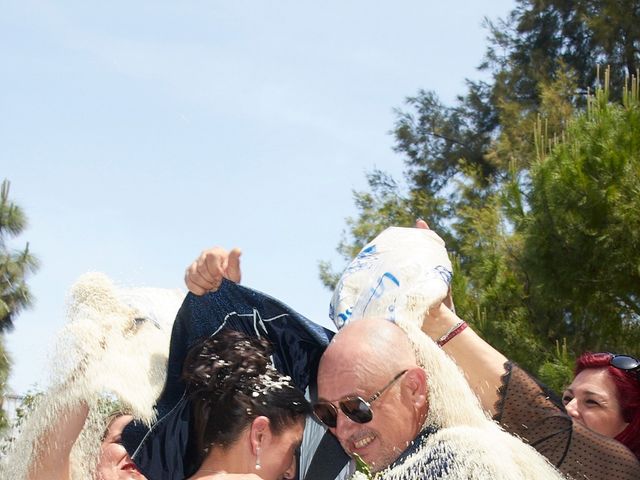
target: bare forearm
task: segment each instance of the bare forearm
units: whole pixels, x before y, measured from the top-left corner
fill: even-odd
[[[34,447],[36,454],[30,469],[28,480],[68,480],[70,476],[70,456],[71,450],[83,427],[88,414],[88,405],[81,403],[63,410],[59,415],[58,421],[39,439]]]
[[[466,328],[446,343],[442,348],[456,363],[464,373],[470,386],[479,398],[483,408],[493,416],[495,412],[495,406],[499,397],[498,393],[502,376],[505,372],[504,366],[507,358],[482,339],[470,328]],[[441,305],[433,310],[425,321],[422,330],[435,341],[448,331],[460,321],[459,317],[445,306]]]

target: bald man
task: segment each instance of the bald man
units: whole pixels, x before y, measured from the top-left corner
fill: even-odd
[[[416,365],[415,355],[406,335],[402,330],[390,322],[381,320],[361,320],[348,325],[336,335],[321,358],[317,379],[319,400],[314,406],[320,417],[340,442],[344,450],[351,455],[357,454],[371,466],[374,471],[378,471],[390,465],[420,433],[428,412],[426,372]],[[375,413],[370,421],[360,424],[346,416],[339,406],[340,400],[356,397],[368,401],[376,394],[376,399],[368,403]]]
[[[336,437],[348,455],[361,458],[383,478],[398,479],[428,478],[503,479],[553,479],[562,477],[547,461],[532,448],[501,430],[485,416],[461,373],[452,362],[424,333],[408,324],[400,326],[381,319],[365,319],[351,322],[337,333],[322,357],[318,373],[318,400],[314,405],[314,412]]]

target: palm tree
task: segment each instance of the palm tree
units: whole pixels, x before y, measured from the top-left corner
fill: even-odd
[[[11,329],[18,313],[32,304],[32,297],[26,283],[26,277],[37,270],[39,263],[38,259],[31,254],[27,243],[23,250],[10,249],[7,244],[9,239],[17,236],[25,229],[27,222],[26,216],[20,208],[9,200],[10,182],[5,179],[2,183],[0,189],[0,407],[2,406],[6,382],[10,368],[10,360],[4,346],[4,339],[2,333]],[[0,408],[0,430],[7,426],[7,422],[4,411]]]
[[[10,250],[7,244],[8,239],[18,236],[26,228],[27,220],[21,208],[13,203],[9,199],[10,182],[5,179],[0,188],[0,333],[9,330],[13,327],[13,322],[17,314],[22,310],[30,306],[33,300],[26,283],[26,277],[37,270],[39,263],[38,259],[31,254],[28,242],[23,250]]]

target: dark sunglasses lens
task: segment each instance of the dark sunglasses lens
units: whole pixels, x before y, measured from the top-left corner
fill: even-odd
[[[640,362],[633,357],[625,355],[617,355],[612,358],[610,364],[615,367],[622,370],[634,370],[640,366]]]
[[[336,427],[337,414],[337,410],[332,404],[328,403],[317,403],[313,405],[313,411],[316,417],[323,423],[327,426],[331,428]]]
[[[340,402],[340,406],[345,415],[353,421],[357,423],[366,423],[372,420],[372,411],[365,401],[360,398],[351,398]]]

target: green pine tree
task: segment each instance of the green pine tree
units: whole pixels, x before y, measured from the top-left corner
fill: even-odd
[[[39,263],[36,257],[30,252],[28,242],[23,249],[12,249],[8,242],[19,235],[26,227],[27,222],[26,217],[20,208],[9,199],[10,183],[6,178],[2,183],[0,189],[0,399],[4,391],[10,368],[10,360],[6,351],[1,333],[10,330],[17,315],[32,304],[32,298],[27,285],[26,280],[29,274],[37,270]],[[0,430],[6,425],[6,420],[0,409]]]
[[[368,177],[369,190],[354,193],[358,214],[349,220],[338,250],[347,261],[370,239],[389,225],[411,225],[417,217],[425,219],[445,240],[455,259],[454,296],[458,310],[489,342],[533,372],[539,372],[556,386],[561,384],[559,372],[567,372],[565,357],[559,358],[557,342],[565,342],[568,357],[587,349],[615,349],[637,354],[637,279],[638,270],[636,232],[634,185],[639,173],[634,170],[632,148],[639,152],[631,105],[635,101],[631,91],[624,92],[625,79],[636,73],[640,63],[640,1],[594,0],[519,0],[507,19],[487,24],[490,34],[486,56],[480,68],[491,76],[487,82],[468,81],[466,92],[452,105],[444,105],[433,91],[420,90],[398,113],[394,129],[395,149],[405,163],[405,182],[399,182],[382,172],[374,171]],[[551,253],[559,243],[556,218],[544,210],[544,201],[553,202],[562,222],[587,222],[589,236],[579,237],[579,231],[563,231],[562,242],[578,242],[569,256],[566,251]],[[545,157],[563,156],[568,159],[560,170],[539,168],[542,146],[534,141],[534,131],[565,154],[545,152]],[[568,153],[577,147],[603,161],[580,172]],[[321,278],[330,288],[338,277],[327,262],[321,264]],[[580,135],[589,116],[613,117]],[[583,197],[569,190],[568,178],[581,183],[570,186],[588,189]],[[612,66],[610,77],[603,83],[597,65]],[[589,92],[606,84],[595,101]],[[625,118],[625,127],[615,117]],[[597,174],[599,182],[588,182]],[[615,142],[622,142],[617,154]]]

